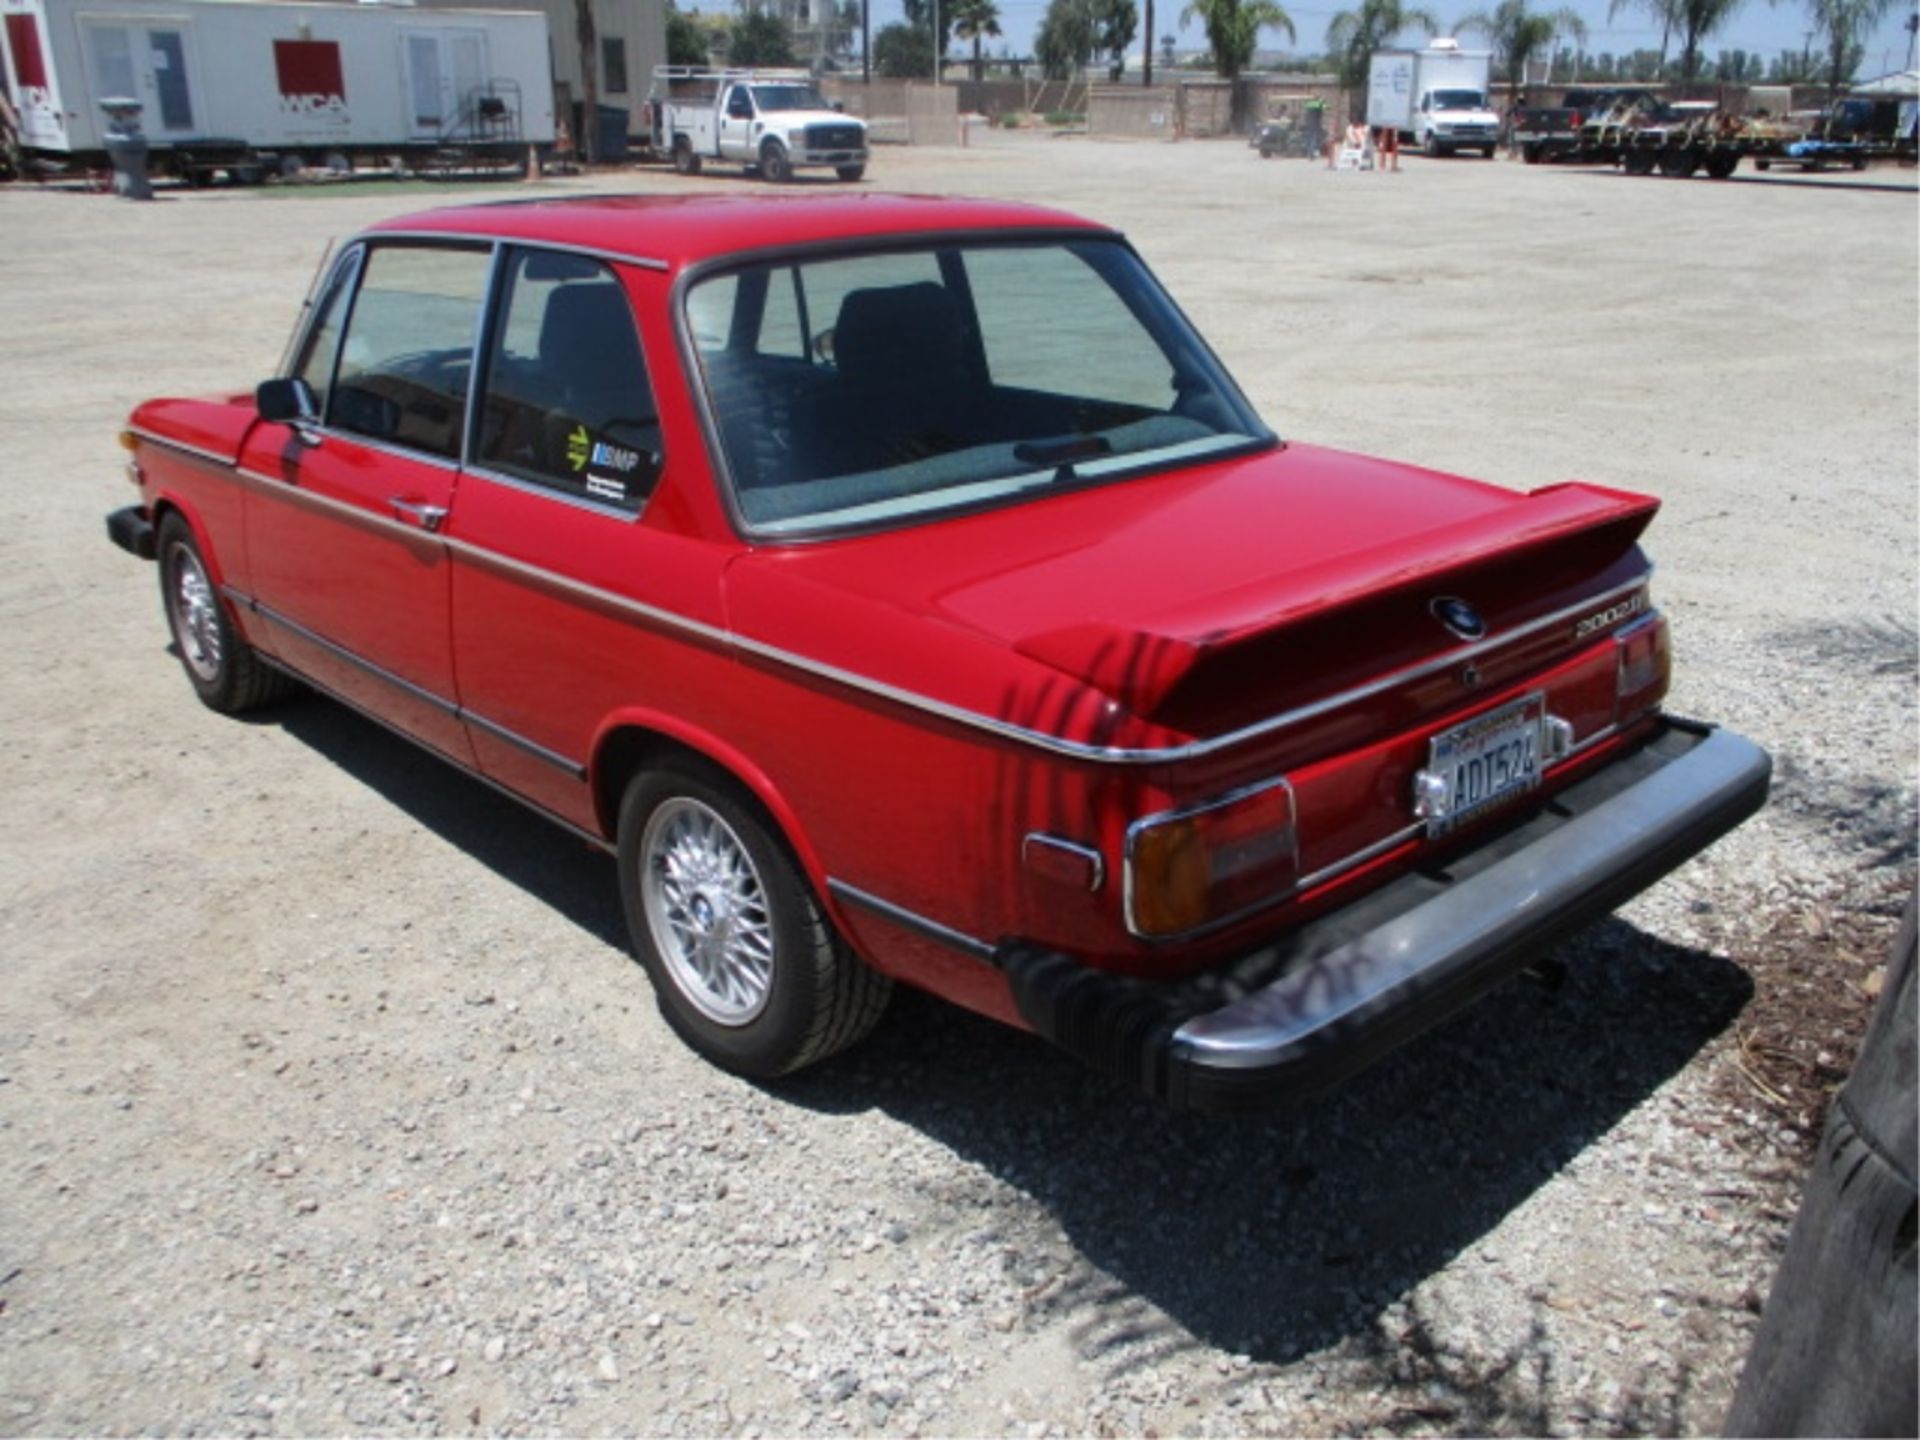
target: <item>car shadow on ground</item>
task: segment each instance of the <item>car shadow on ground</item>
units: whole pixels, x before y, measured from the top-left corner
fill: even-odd
[[[1730,960],[1668,944],[1615,917],[1560,946],[1547,979],[1518,978],[1339,1088],[1268,1116],[1199,1116],[1172,1112],[1087,1069],[1040,1041],[902,987],[876,1033],[840,1059],[765,1088],[777,1101],[835,1115],[879,1110],[978,1168],[934,1199],[949,1243],[981,1245],[1021,1281],[1031,1321],[1064,1319],[1081,1354],[1121,1371],[1194,1347],[1284,1363],[1354,1336],[1374,1345],[1374,1318],[1490,1231],[1691,1060],[1742,1011],[1754,989],[1746,972]],[[627,948],[610,859],[341,705],[299,700],[261,715],[604,944]],[[1003,1204],[1005,1186],[1029,1196],[1042,1213]]]

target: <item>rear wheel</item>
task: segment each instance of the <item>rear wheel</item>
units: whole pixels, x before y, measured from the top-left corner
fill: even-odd
[[[1525,145],[1522,150],[1523,159],[1526,164],[1535,165],[1542,163],[1544,156],[1544,151],[1542,146],[1536,143]]]
[[[221,713],[240,713],[283,697],[294,689],[292,680],[264,663],[233,626],[189,526],[175,513],[165,516],[156,537],[163,604],[181,664],[199,699]]]
[[[675,171],[682,175],[688,176],[699,175],[701,168],[701,158],[694,153],[690,140],[685,136],[679,136],[674,139],[671,150],[672,164]]]
[[[1656,166],[1656,156],[1650,151],[1629,150],[1623,154],[1621,162],[1623,170],[1629,175],[1650,175]]]
[[[836,166],[836,174],[841,181],[848,182],[857,182],[863,178],[866,170],[865,163]]]
[[[1687,178],[1694,174],[1700,164],[1699,157],[1692,151],[1682,149],[1663,152],[1659,158],[1659,168],[1662,174],[1671,178]]]
[[[1731,178],[1737,168],[1739,158],[1737,154],[1714,154],[1706,159],[1704,167],[1708,177],[1715,179]]]
[[[621,897],[634,946],[653,983],[662,1015],[685,1043],[710,1061],[734,1073],[765,1080],[806,1067],[856,1042],[876,1024],[891,993],[891,982],[869,968],[840,940],[788,849],[756,805],[728,777],[709,766],[688,759],[643,772],[628,785],[618,821]]]
[[[766,179],[775,183],[785,183],[793,179],[793,170],[787,150],[776,142],[769,141],[763,145],[760,154],[760,169]]]

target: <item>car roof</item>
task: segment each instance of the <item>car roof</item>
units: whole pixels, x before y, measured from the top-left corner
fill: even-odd
[[[811,195],[760,195],[740,194],[571,197],[451,207],[396,217],[372,227],[369,233],[433,233],[531,241],[598,251],[676,269],[715,257],[823,242],[962,232],[1067,229],[1111,233],[1105,226],[1059,211],[1016,203],[858,191]]]

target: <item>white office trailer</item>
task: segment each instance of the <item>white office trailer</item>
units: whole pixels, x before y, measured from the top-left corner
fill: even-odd
[[[337,169],[374,159],[416,164],[523,160],[529,146],[547,147],[554,139],[554,108],[547,18],[531,11],[240,0],[0,0],[0,63],[19,118],[19,140],[25,154],[92,165],[103,158],[108,117],[102,102],[135,100],[156,168],[197,179],[218,168],[245,179],[271,166],[325,165]]]

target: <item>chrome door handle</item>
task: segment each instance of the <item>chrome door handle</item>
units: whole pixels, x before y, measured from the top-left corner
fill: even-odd
[[[389,497],[388,506],[398,515],[410,519],[429,532],[437,532],[449,513],[447,508],[424,502],[410,500],[400,497]]]

